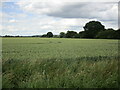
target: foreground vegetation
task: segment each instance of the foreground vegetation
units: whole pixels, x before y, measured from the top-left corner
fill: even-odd
[[[3,65],[3,88],[117,88],[118,86],[118,56],[118,40],[86,39],[70,39],[42,38],[3,38],[3,52],[2,50],[3,57],[2,61]]]

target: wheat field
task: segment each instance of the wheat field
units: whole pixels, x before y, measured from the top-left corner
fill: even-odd
[[[44,38],[20,37],[18,38],[2,38],[2,79],[3,77],[2,84],[3,88],[117,88],[118,86],[118,40],[98,39],[79,39],[57,38]]]

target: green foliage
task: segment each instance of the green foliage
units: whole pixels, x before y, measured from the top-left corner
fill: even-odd
[[[80,36],[77,32],[77,34],[75,34],[74,38],[80,38]]]
[[[67,31],[66,36],[66,38],[75,38],[77,36],[77,32],[73,31]]]
[[[66,35],[64,32],[61,32],[60,34],[60,38],[66,38],[64,37],[69,38],[92,38],[107,39],[120,39],[120,34],[119,36],[120,30],[120,29],[116,30],[112,29],[113,28],[105,29],[105,26],[100,23],[102,22],[96,21],[91,21],[87,23],[86,24],[83,28],[84,28],[84,31],[82,31],[78,33],[74,31],[67,31]]]
[[[40,37],[47,37],[47,34],[44,34]]]
[[[60,36],[58,35],[53,35],[54,38],[60,38]]]
[[[3,48],[2,52],[3,56],[2,62],[3,66],[2,78],[3,76],[3,88],[117,88],[118,86],[118,55],[118,40],[92,39],[69,39],[59,38],[61,39],[55,38],[3,38]]]
[[[53,33],[52,32],[48,32],[47,35],[47,37],[53,37]]]
[[[79,37],[81,38],[85,38],[86,36],[86,32],[85,31],[81,31],[80,33],[79,31]]]
[[[95,36],[96,36],[98,32],[103,31],[105,30],[104,26],[98,21],[91,21],[87,23],[86,24],[83,28],[84,28],[86,34],[85,35],[86,38],[95,38]]]
[[[104,26],[98,21],[91,21],[87,23],[86,24],[84,27],[85,31],[94,30],[104,30]]]
[[[120,39],[119,30],[116,30],[116,31],[112,29],[107,29],[107,30],[99,32],[96,36],[96,38],[107,39]]]
[[[63,32],[60,32],[60,38],[65,38],[66,36],[67,35]]]
[[[120,29],[116,30],[114,35],[115,39],[120,39]]]

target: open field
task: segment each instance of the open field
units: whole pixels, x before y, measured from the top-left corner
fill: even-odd
[[[2,52],[3,58],[2,56],[3,76],[3,88],[56,88],[104,88],[114,88],[118,87],[118,62],[118,40],[96,39],[76,39],[46,38],[3,38],[3,48]]]

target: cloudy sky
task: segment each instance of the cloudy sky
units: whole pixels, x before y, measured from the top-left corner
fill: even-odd
[[[113,2],[89,2],[88,1],[84,2],[78,2],[80,1],[75,2],[71,2],[59,0],[51,0],[44,2],[40,0],[36,1],[32,2],[34,1],[23,0],[25,1],[19,0],[14,0],[11,2],[10,2],[3,0],[5,1],[0,4],[2,9],[0,12],[0,18],[2,18],[2,24],[0,24],[0,29],[2,29],[2,35],[41,35],[46,33],[50,31],[54,33],[52,34],[58,34],[61,32],[65,32],[69,30],[73,30],[77,32],[79,32],[83,30],[83,26],[88,22],[93,20],[97,20],[101,22],[107,28],[112,28],[117,29],[118,27],[118,4],[117,0]]]

